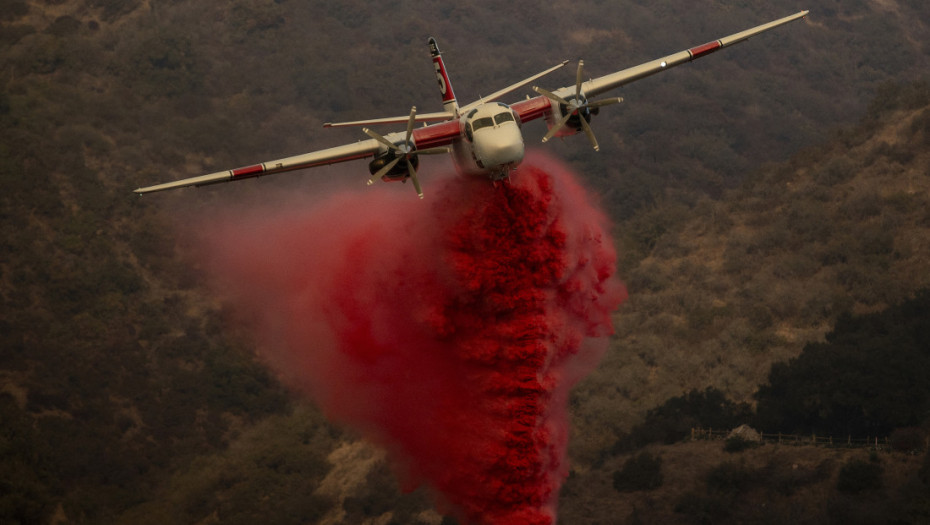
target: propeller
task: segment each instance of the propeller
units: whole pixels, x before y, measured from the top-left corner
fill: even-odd
[[[623,97],[618,97],[589,102],[581,92],[583,73],[583,61],[579,60],[576,78],[575,95],[567,100],[547,90],[537,87],[532,87],[536,92],[559,104],[561,113],[565,116],[557,124],[553,126],[543,138],[541,142],[546,142],[554,136],[564,127],[570,126],[577,130],[579,125],[590,141],[595,151],[599,151],[599,146],[589,122],[592,114],[597,114],[599,107],[615,104],[623,101]]]
[[[363,132],[386,146],[395,153],[395,158],[371,176],[367,185],[373,184],[375,180],[381,178],[389,172],[401,161],[405,162],[409,178],[413,181],[414,187],[420,199],[424,198],[418,179],[414,163],[419,154],[439,154],[451,151],[446,147],[440,147],[417,150],[411,140],[413,130],[416,120],[416,106],[411,109],[404,142],[398,145],[390,141],[382,135],[368,128],[363,128]]]

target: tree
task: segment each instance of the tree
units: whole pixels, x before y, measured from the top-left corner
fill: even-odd
[[[930,411],[930,385],[926,380],[930,371],[930,291],[923,290],[910,300],[879,313],[860,316],[843,315],[837,321],[833,331],[828,334],[825,342],[808,344],[798,358],[772,366],[767,383],[757,391],[757,426],[773,431],[865,436],[887,435],[896,428],[921,426]]]
[[[710,387],[703,391],[693,390],[684,395],[671,398],[662,405],[649,411],[644,422],[633,429],[631,433],[617,444],[616,451],[636,449],[650,443],[659,442],[669,444],[679,441],[690,435],[691,429],[698,426],[710,428],[731,429],[752,418],[751,409],[747,403],[737,403],[727,399],[723,391]]]

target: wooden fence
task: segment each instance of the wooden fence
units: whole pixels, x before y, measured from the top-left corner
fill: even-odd
[[[892,450],[890,439],[886,437],[877,437],[855,438],[849,436],[842,438],[837,438],[833,436],[819,436],[815,434],[809,435],[759,433],[763,443],[804,446],[819,446],[841,448],[864,448],[876,450]],[[730,435],[732,430],[719,430],[699,428],[691,428],[691,440],[726,440]],[[924,439],[923,448],[917,451],[925,451],[930,449],[930,437]]]

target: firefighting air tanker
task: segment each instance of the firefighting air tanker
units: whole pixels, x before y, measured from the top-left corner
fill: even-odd
[[[493,181],[505,180],[524,158],[524,140],[521,123],[544,117],[548,127],[542,143],[554,137],[584,133],[596,151],[599,147],[589,122],[601,107],[621,102],[623,98],[592,98],[624,85],[694,60],[772,29],[805,17],[809,11],[801,12],[633,67],[585,81],[583,75],[583,61],[578,62],[576,84],[551,91],[538,87],[533,87],[538,96],[507,105],[497,99],[565,65],[567,61],[469,104],[459,106],[435,39],[430,38],[428,42],[443,103],[443,112],[418,114],[415,107],[405,116],[339,123],[326,123],[323,127],[364,126],[406,123],[406,130],[382,135],[366,127],[361,129],[370,139],[282,159],[136,189],[134,193],[141,194],[190,186],[199,186],[250,178],[360,159],[369,159],[370,184],[379,178],[385,181],[411,181],[419,196],[423,196],[417,175],[418,155],[451,153],[457,170],[464,175],[486,177]],[[432,122],[421,127],[416,127],[416,122]]]

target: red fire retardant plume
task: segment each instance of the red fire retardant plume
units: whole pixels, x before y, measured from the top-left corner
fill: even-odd
[[[266,209],[231,217],[209,229],[210,269],[247,318],[254,320],[262,352],[290,384],[308,392],[333,420],[356,428],[389,451],[406,486],[428,485],[438,492],[439,506],[471,524],[554,524],[559,487],[568,470],[565,456],[568,433],[567,400],[570,388],[598,363],[612,330],[611,313],[627,296],[615,275],[615,255],[606,220],[565,167],[535,152],[505,184],[460,177],[427,177],[428,199],[419,202],[412,193],[375,186],[367,191],[328,197],[325,204],[283,211]]]

